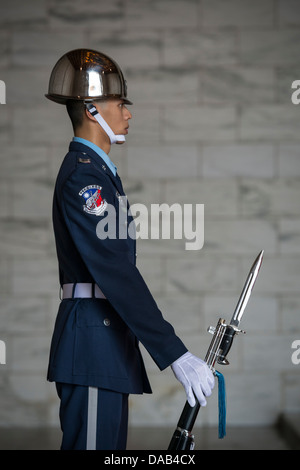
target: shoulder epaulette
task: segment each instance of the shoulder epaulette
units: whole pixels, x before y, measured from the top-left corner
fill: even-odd
[[[87,164],[91,163],[91,159],[89,158],[85,158],[79,157],[78,160],[79,163],[83,163]]]

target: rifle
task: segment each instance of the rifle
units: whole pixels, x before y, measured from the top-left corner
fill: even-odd
[[[261,265],[264,251],[262,250],[257,257],[252,265],[230,322],[227,326],[224,319],[219,318],[216,327],[209,327],[207,332],[214,334],[205,357],[205,361],[215,375],[221,376],[214,368],[216,362],[221,365],[228,365],[227,356],[232,345],[235,335],[246,332],[238,328],[238,327],[247,304]],[[169,445],[168,450],[194,450],[194,437],[192,430],[201,406],[196,399],[196,405],[192,407],[186,402]]]

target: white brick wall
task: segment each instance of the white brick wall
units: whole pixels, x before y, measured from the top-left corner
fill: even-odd
[[[45,381],[50,340],[59,299],[56,257],[51,222],[51,201],[55,176],[73,133],[65,109],[44,99],[51,69],[62,54],[73,48],[84,47],[99,49],[115,58],[125,72],[130,98],[134,101],[132,122],[126,146],[112,148],[111,156],[121,174],[130,202],[205,204],[205,241],[203,249],[197,252],[186,252],[182,240],[141,240],[138,245],[138,264],[164,314],[194,354],[204,356],[210,340],[205,329],[220,317],[230,318],[250,266],[259,251],[265,249],[264,263],[243,321],[247,334],[237,338],[229,357],[231,364],[224,372],[228,391],[228,424],[263,425],[274,423],[281,411],[300,411],[300,367],[291,362],[291,342],[300,338],[300,143],[299,139],[300,107],[291,103],[291,82],[300,78],[299,54],[300,10],[298,0],[119,0],[83,2],[79,0],[2,0],[0,8],[0,80],[4,80],[7,92],[6,105],[0,105],[0,141],[1,145],[0,203],[0,337],[7,345],[7,364],[0,364],[0,426],[58,425],[58,402],[53,386]],[[175,425],[185,400],[184,392],[170,371],[159,372],[145,351],[146,362],[154,392],[153,396],[131,397],[131,425]],[[217,424],[217,392],[202,411],[199,424]]]

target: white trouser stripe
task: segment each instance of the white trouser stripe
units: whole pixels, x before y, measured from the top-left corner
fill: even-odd
[[[96,443],[97,421],[97,415],[98,393],[98,388],[94,387],[88,387],[88,403],[87,426],[87,435],[86,450],[96,450]]]

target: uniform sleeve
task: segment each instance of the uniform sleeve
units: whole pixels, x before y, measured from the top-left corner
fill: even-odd
[[[76,170],[64,185],[62,197],[65,219],[71,236],[84,263],[95,282],[100,288],[109,302],[150,354],[160,370],[164,369],[188,350],[176,334],[171,324],[165,320],[137,267],[132,262],[128,240],[108,238],[100,239],[97,235],[97,225],[105,216],[108,205],[116,207],[117,198],[105,176],[99,172],[99,177],[90,169],[91,165],[85,165],[83,169]]]

